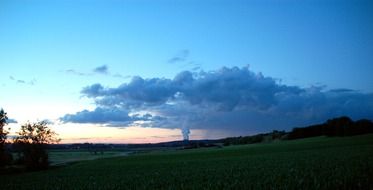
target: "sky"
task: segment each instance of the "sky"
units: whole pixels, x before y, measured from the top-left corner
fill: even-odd
[[[15,135],[20,126],[26,122],[49,121],[50,125],[60,136],[63,143],[84,142],[125,143],[142,143],[189,139],[213,139],[233,136],[250,135],[277,130],[289,130],[293,128],[323,122],[330,118],[346,115],[356,120],[364,118],[373,119],[373,4],[370,0],[244,0],[88,0],[0,0],[0,107],[6,111],[10,119],[11,135]]]

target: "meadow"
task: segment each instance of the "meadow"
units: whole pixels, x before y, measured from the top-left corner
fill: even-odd
[[[105,154],[93,154],[87,151],[69,151],[64,150],[60,151],[49,151],[49,157],[52,166],[61,165],[65,165],[70,163],[82,161],[87,160],[94,160],[99,159],[108,158],[127,155],[127,153],[126,152],[112,151],[107,151],[103,153]]]
[[[123,156],[81,161],[43,171],[6,175],[0,176],[0,189],[373,189],[373,134],[350,137],[318,137],[296,140],[257,144],[229,146],[221,148],[206,148],[183,150],[161,151]]]

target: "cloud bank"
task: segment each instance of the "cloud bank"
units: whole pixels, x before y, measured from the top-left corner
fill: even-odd
[[[207,72],[202,71],[198,72],[184,71],[176,75],[173,79],[161,78],[150,78],[146,79],[136,76],[129,82],[113,88],[105,87],[98,83],[83,88],[81,94],[95,101],[97,108],[91,111],[86,110],[72,114],[68,114],[61,118],[63,122],[86,123],[99,123],[111,126],[119,126],[123,127],[136,125],[146,127],[169,128],[177,128],[182,129],[184,135],[189,135],[189,129],[204,129],[209,130],[218,129],[227,131],[227,135],[250,134],[277,129],[289,130],[293,127],[306,125],[324,121],[329,118],[343,115],[347,115],[355,119],[365,118],[372,119],[373,113],[373,93],[363,93],[349,89],[338,89],[328,90],[324,87],[312,86],[308,88],[279,84],[276,79],[252,71],[247,67],[240,68],[236,67],[228,68],[224,67],[218,70]]]

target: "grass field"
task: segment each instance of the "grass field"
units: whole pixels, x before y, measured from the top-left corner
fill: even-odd
[[[373,135],[365,135],[361,136],[333,138],[321,137],[290,141],[285,141],[268,144],[258,144],[217,148],[155,152],[151,153],[84,161],[44,171],[0,176],[0,189],[373,189]]]
[[[92,160],[105,158],[109,158],[119,156],[124,156],[128,154],[126,152],[112,151],[105,151],[104,154],[93,154],[85,150],[86,151],[67,151],[63,150],[61,151],[50,151],[49,154],[49,159],[51,163],[51,165],[62,165],[67,164],[72,162],[76,162],[86,160]]]

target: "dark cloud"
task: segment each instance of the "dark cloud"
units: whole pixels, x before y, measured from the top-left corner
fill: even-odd
[[[342,88],[338,88],[340,89],[333,89],[329,90],[329,92],[340,93],[345,93],[352,92],[350,93],[356,92],[358,91],[350,89]]]
[[[66,122],[77,123],[88,123],[105,124],[109,126],[113,126],[124,127],[135,122],[140,121],[144,122],[149,121],[153,121],[162,120],[161,116],[153,116],[149,113],[143,114],[131,114],[130,116],[127,110],[115,107],[110,108],[106,107],[97,107],[94,111],[85,110],[81,111],[74,114],[67,114],[59,119],[63,122],[68,123]]]
[[[108,74],[109,73],[108,70],[108,66],[107,65],[104,65],[94,68],[93,72],[100,74]]]
[[[185,71],[180,73],[173,79],[156,78],[146,79],[139,77],[133,77],[129,83],[123,84],[116,88],[103,88],[100,84],[96,84],[86,87],[82,90],[82,94],[88,97],[95,98],[98,105],[107,106],[119,105],[131,107],[135,106],[154,105],[164,104],[168,101],[172,101],[178,98],[187,101],[193,105],[207,106],[222,111],[231,111],[234,109],[244,109],[246,108],[267,109],[277,102],[275,95],[280,93],[293,94],[297,94],[304,90],[297,87],[291,87],[277,84],[275,80],[269,77],[265,77],[260,74],[256,74],[250,71],[246,68],[222,68],[221,70],[213,72],[205,72],[193,73],[189,71]]]
[[[103,95],[104,88],[101,84],[97,83],[98,84],[94,84],[90,86],[84,87],[81,92],[81,93],[86,95],[88,97],[94,97],[103,96],[104,94]]]
[[[85,110],[78,112],[75,114],[68,114],[61,118],[61,120],[65,122],[82,123],[102,123],[121,122],[127,122],[132,121],[132,119],[128,114],[128,112],[122,109],[114,108],[110,108],[110,109],[98,107],[95,110],[91,111]]]
[[[81,91],[83,95],[94,100],[98,108],[91,112],[86,110],[75,114],[66,115],[61,119],[67,122],[89,123],[124,122],[130,125],[142,120],[139,125],[146,127],[175,128],[182,129],[184,137],[187,138],[190,129],[220,129],[235,133],[252,133],[263,132],[275,129],[290,129],[296,126],[300,126],[324,121],[329,118],[343,115],[347,115],[355,119],[366,118],[371,119],[373,114],[373,93],[361,93],[357,91],[346,89],[325,90],[324,86],[313,86],[305,88],[280,84],[278,79],[267,77],[260,73],[254,73],[247,67],[240,68],[236,67],[230,68],[225,67],[216,71],[206,72],[202,71],[198,72],[185,71],[178,74],[173,79],[157,78],[144,79],[140,77],[133,77],[129,83],[125,83],[115,88],[106,88],[99,84],[88,86]],[[149,113],[148,116],[132,115],[137,112]]]
[[[137,76],[132,78],[131,82],[127,84],[126,83],[121,85],[117,88],[105,88],[99,84],[95,84],[84,88],[81,92],[84,95],[88,97],[95,98],[98,105],[105,106],[112,106],[119,105],[124,106],[127,108],[135,106],[136,107],[143,105],[152,105],[161,104],[168,100],[172,96],[174,95],[176,88],[172,80],[168,79],[161,79],[159,78],[145,79]]]

